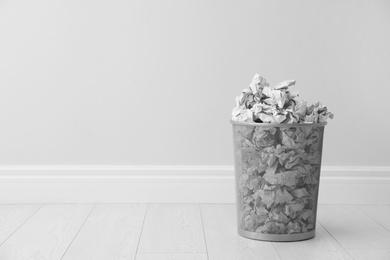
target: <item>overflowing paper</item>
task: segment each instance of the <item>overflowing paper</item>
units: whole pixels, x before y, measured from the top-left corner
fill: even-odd
[[[290,92],[289,87],[295,85],[295,80],[287,80],[280,83],[274,87],[270,87],[265,78],[257,74],[253,78],[249,88],[244,89],[240,95],[235,98],[236,105],[232,113],[232,120],[235,121],[249,122],[266,123],[287,124],[306,123],[323,123],[329,118],[333,118],[333,114],[329,112],[325,106],[318,102],[318,103],[308,106],[306,101],[298,99],[299,94],[294,92]]]

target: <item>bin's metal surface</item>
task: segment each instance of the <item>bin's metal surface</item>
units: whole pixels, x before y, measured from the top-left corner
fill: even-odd
[[[299,124],[283,124],[249,123],[231,121],[233,127],[236,191],[238,234],[248,238],[267,241],[296,241],[308,239],[315,236],[315,231],[323,141],[324,128],[327,123]]]

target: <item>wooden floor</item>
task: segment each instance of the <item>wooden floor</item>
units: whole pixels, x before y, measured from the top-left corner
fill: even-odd
[[[95,259],[108,260],[112,259],[161,260],[203,260],[300,259],[370,259],[390,259],[390,205],[319,205],[316,238],[299,242],[265,242],[252,240],[241,237],[236,233],[235,206],[224,204],[70,204],[49,204],[47,205],[0,205],[0,260],[27,259],[52,260],[60,259],[69,260],[79,259],[84,260]]]

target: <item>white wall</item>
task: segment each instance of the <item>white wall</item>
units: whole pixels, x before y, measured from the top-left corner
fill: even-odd
[[[252,1],[200,0],[104,1],[0,0],[0,164],[72,164],[233,165],[231,127],[229,122],[235,96],[247,86],[255,73],[263,74],[272,85],[286,79],[297,79],[296,89],[302,97],[312,102],[321,101],[336,115],[326,128],[323,165],[390,166],[388,149],[390,145],[389,129],[390,63],[390,2],[385,0],[361,1]]]

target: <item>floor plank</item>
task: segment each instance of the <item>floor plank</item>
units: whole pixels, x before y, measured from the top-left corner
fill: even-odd
[[[146,209],[146,204],[98,204],[95,208],[88,219],[83,226],[81,230],[62,259],[65,260],[83,260],[87,259],[102,260],[114,259],[119,260],[135,259],[137,247],[141,232]]]
[[[21,225],[39,209],[42,205],[0,205],[0,245],[4,243]]]
[[[85,205],[71,204],[69,205],[45,205],[37,212],[0,247],[0,259],[3,260],[29,259],[52,260],[60,259],[88,216],[94,205]]]
[[[318,220],[331,235],[346,249],[354,248],[357,249],[363,249],[368,248],[372,249],[379,248],[390,248],[390,232],[357,208],[360,206],[352,205],[320,205],[318,208]]]
[[[390,258],[390,249],[350,249],[348,250],[350,254],[354,259],[355,260],[368,260],[366,259],[373,260],[389,260]]]
[[[304,259],[321,260],[337,259],[354,260],[322,226],[321,224],[317,222],[316,229],[316,234],[314,238],[308,240],[288,243],[284,242],[273,242],[273,244],[282,260],[283,259],[293,260],[294,259]]]
[[[207,260],[207,254],[205,253],[167,253],[163,254],[159,253],[161,254],[138,254],[136,260]]]
[[[148,206],[138,251],[140,253],[205,253],[206,251],[202,225],[199,207],[197,204],[152,204]]]
[[[389,231],[390,231],[390,206],[388,205],[359,205],[358,208],[377,222]]]
[[[228,205],[202,204],[201,209],[206,238],[206,242],[209,260],[235,260],[239,259],[246,260],[251,260],[268,259],[266,260],[280,259],[276,251],[271,242],[266,242],[253,240],[242,237],[237,234],[236,213],[236,209],[235,205]]]

